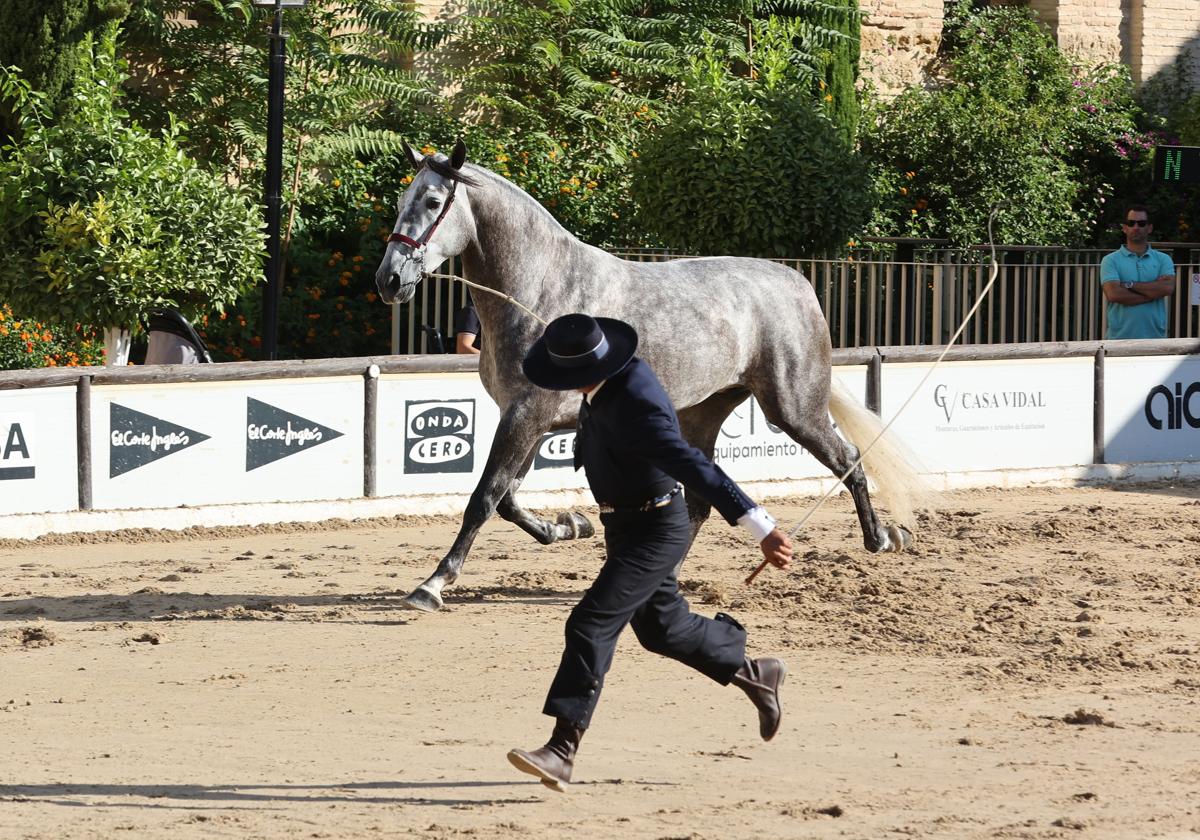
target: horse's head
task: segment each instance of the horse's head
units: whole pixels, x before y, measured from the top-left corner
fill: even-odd
[[[476,181],[460,171],[468,151],[460,139],[449,158],[440,154],[422,156],[405,143],[405,151],[416,172],[412,182],[398,199],[398,217],[381,263],[376,273],[376,285],[384,303],[407,303],[414,295],[417,284],[426,272],[434,270],[446,259],[462,252],[468,245],[473,234],[473,222],[464,185],[478,185]]]

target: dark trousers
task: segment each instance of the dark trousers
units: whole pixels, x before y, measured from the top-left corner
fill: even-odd
[[[542,710],[545,714],[570,721],[574,726],[586,730],[594,712],[619,635],[629,623],[645,649],[679,661],[726,685],[744,661],[746,633],[740,624],[721,613],[714,620],[692,613],[679,590],[675,569],[688,547],[691,530],[682,493],[666,507],[648,512],[603,514],[601,518],[605,531],[607,558],[597,578],[567,619],[563,657]]]

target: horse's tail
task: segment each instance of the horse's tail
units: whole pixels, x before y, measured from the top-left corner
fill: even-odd
[[[829,409],[842,435],[859,450],[864,469],[874,483],[879,500],[900,524],[915,532],[916,521],[914,508],[928,506],[932,500],[932,490],[918,473],[913,455],[890,432],[886,432],[880,418],[860,404],[834,376],[832,380]]]

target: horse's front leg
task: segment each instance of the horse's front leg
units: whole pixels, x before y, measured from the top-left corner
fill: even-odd
[[[432,575],[404,599],[403,604],[410,609],[431,612],[443,607],[442,590],[446,585],[454,583],[461,571],[467,554],[480,529],[496,510],[498,505],[512,490],[533,447],[553,419],[553,407],[528,403],[514,403],[502,415],[483,473],[469,501],[456,539]]]

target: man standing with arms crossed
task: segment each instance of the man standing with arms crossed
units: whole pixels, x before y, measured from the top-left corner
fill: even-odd
[[[1164,253],[1153,249],[1148,242],[1153,229],[1146,206],[1132,204],[1125,212],[1122,227],[1126,242],[1121,248],[1105,256],[1101,263],[1101,282],[1106,304],[1107,324],[1106,339],[1167,338],[1167,310],[1165,298],[1174,293],[1177,281],[1173,261]]]

